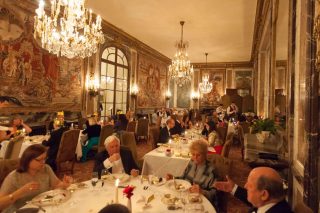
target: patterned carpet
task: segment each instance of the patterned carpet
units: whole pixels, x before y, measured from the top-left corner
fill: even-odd
[[[229,158],[234,160],[232,173],[230,174],[230,178],[234,180],[238,184],[242,186],[245,184],[248,175],[251,169],[245,163],[241,161],[241,152],[239,147],[232,147],[230,151]],[[83,163],[76,163],[73,178],[77,181],[84,181],[90,179],[91,177],[93,166],[93,159]],[[248,212],[248,208],[240,201],[235,198],[231,195],[228,198],[228,210],[227,208],[228,213],[244,213]],[[139,143],[137,148],[138,154],[138,158],[141,159],[144,155],[144,154],[148,152],[152,149],[150,143]]]

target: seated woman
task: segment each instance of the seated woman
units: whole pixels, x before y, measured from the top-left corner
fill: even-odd
[[[208,140],[209,146],[215,147],[214,148],[216,152],[216,154],[221,154],[223,146],[223,140],[222,142],[220,135],[216,131],[215,127],[209,134],[208,136]]]
[[[127,129],[128,119],[127,119],[125,114],[119,114],[118,119],[115,123],[114,127],[115,131],[115,132],[124,131]]]
[[[208,118],[206,120],[206,124],[205,122],[204,127],[201,133],[203,135],[207,137],[208,137],[209,134],[214,130],[215,130],[215,123],[211,120]]]
[[[193,193],[200,193],[210,200],[212,204],[216,207],[218,206],[217,199],[217,193],[216,189],[212,188],[211,185],[215,182],[216,178],[215,169],[210,163],[207,159],[208,143],[202,139],[197,140],[193,141],[189,148],[191,155],[191,160],[189,163],[182,176],[177,178],[186,180],[193,184],[189,191]],[[167,180],[171,179],[174,177],[170,174],[167,174]]]
[[[12,200],[12,204],[1,213],[11,213],[25,205],[26,201],[30,200],[37,195],[46,191],[57,188],[67,188],[72,180],[72,177],[65,176],[62,181],[59,180],[49,166],[45,164],[45,160],[47,156],[46,152],[46,148],[42,145],[36,144],[28,147],[23,153],[21,157],[18,169],[11,172],[5,179],[1,187],[0,192],[0,197],[8,195]],[[19,195],[15,197],[15,191],[24,186],[29,183],[28,188],[30,189],[23,196]]]
[[[94,145],[98,145],[99,143],[100,134],[101,130],[101,125],[98,124],[96,119],[95,117],[91,117],[89,118],[88,119],[88,124],[89,124],[86,129],[81,133],[86,134],[87,134],[88,138],[88,143],[82,147],[82,156],[81,160],[82,162],[86,161],[87,157],[87,154],[91,149]]]

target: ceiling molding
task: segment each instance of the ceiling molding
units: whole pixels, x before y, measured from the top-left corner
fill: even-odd
[[[247,61],[249,62],[218,62],[204,63],[192,63],[192,64],[195,69],[208,68],[253,68],[253,62]]]
[[[172,63],[171,62],[171,59],[162,54],[156,50],[145,44],[129,34],[115,26],[108,22],[104,20],[102,22],[102,28],[106,38],[110,40],[116,41],[116,43],[120,43],[122,45],[130,47],[128,48],[133,48],[137,50],[138,52],[142,52],[146,54],[148,54],[161,60],[168,64]]]
[[[266,0],[258,0],[257,4],[255,20],[254,29],[253,40],[251,53],[251,57],[250,62],[254,61],[254,59],[258,54],[258,50],[260,45],[264,27],[266,20],[269,7],[271,5],[269,0],[265,1]]]

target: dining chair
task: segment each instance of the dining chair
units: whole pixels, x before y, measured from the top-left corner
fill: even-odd
[[[230,133],[230,135],[229,133],[225,143],[224,144],[222,149],[221,156],[228,158],[229,154],[233,141],[233,133]]]
[[[217,176],[217,180],[220,181],[226,180],[225,179],[226,175],[230,176],[231,170],[232,172],[233,161],[220,155],[214,154],[208,156],[208,159],[211,164],[215,169],[215,175]],[[223,192],[219,192],[218,200],[219,206],[218,205],[219,211],[220,212],[227,212],[228,194],[228,193]]]
[[[19,158],[19,156],[23,141],[24,141],[24,137],[22,136],[18,136],[10,140],[6,148],[5,154],[4,155],[4,159],[15,159]]]
[[[129,132],[134,132],[135,134],[136,130],[137,122],[135,121],[130,121],[127,126],[127,127],[126,131]]]
[[[142,166],[141,161],[140,163],[138,159],[137,148],[136,141],[134,133],[132,132],[123,131],[120,135],[120,141],[121,145],[129,148],[132,153],[132,155],[136,163],[139,167]]]
[[[150,127],[149,131],[150,135],[150,140],[152,148],[153,149],[157,148],[157,144],[159,140],[160,132],[160,127],[158,126],[152,126],[154,127]]]
[[[76,156],[75,154],[79,136],[81,130],[77,129],[72,129],[74,130],[69,130],[64,132],[62,136],[56,159],[57,169],[57,174],[59,174],[62,172],[71,172],[72,175],[75,161],[76,160]]]
[[[3,159],[1,160],[0,161],[0,186],[1,186],[4,180],[9,173],[18,168],[19,163],[19,159]]]
[[[146,140],[146,142],[148,141],[149,129],[149,120],[145,118],[140,118],[138,121],[137,126],[137,130],[136,134],[139,142],[140,137],[141,138],[142,138]]]
[[[105,125],[107,126],[103,126],[101,129],[99,140],[99,144],[97,148],[98,149],[98,153],[104,150],[105,150],[104,142],[106,138],[113,134],[114,132],[114,126],[112,125]],[[94,146],[93,149],[95,149]]]
[[[228,129],[228,127],[220,127],[220,126],[216,128],[216,130],[220,137],[224,144],[226,142],[226,138]]]
[[[310,208],[305,204],[303,203],[305,202],[300,202],[296,204],[294,208],[294,212],[297,213],[313,213],[313,210]]]

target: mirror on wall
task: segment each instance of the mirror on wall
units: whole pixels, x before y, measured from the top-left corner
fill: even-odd
[[[289,22],[289,0],[284,0],[280,1],[279,0],[278,11],[276,26],[276,39],[275,56],[276,64],[275,73],[274,80],[275,78],[274,99],[275,97],[274,104],[274,115],[276,120],[283,120],[286,113],[286,101],[287,87],[287,83],[286,78],[287,80],[288,54],[288,38],[289,34],[288,30]]]

